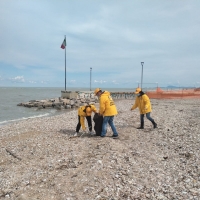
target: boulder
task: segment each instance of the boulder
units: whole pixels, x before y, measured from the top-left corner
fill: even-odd
[[[65,105],[64,108],[67,109],[71,109],[71,105]]]

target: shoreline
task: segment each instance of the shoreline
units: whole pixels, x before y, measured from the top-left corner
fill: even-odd
[[[200,128],[200,101],[197,99],[178,99],[174,100],[170,99],[161,100],[151,99],[152,107],[151,117],[155,120],[158,125],[158,129],[153,129],[151,123],[145,118],[145,130],[140,130],[136,129],[139,125],[139,110],[129,111],[135,100],[115,100],[118,111],[118,115],[113,119],[119,135],[119,139],[111,139],[112,131],[108,127],[107,137],[104,138],[92,136],[86,134],[81,137],[70,139],[75,130],[77,122],[77,110],[73,110],[69,112],[54,116],[31,119],[0,127],[1,158],[0,165],[0,178],[1,182],[0,199],[8,196],[11,200],[18,199],[40,199],[44,200],[55,199],[86,199],[90,200],[99,199],[132,199],[136,198],[143,199],[198,199],[200,192],[200,181],[199,177],[200,171],[199,165],[200,157],[200,136],[199,132]]]
[[[35,114],[30,116],[13,119],[10,119],[3,121],[0,122],[0,127],[10,124],[16,123],[26,120],[30,119],[39,118],[51,117],[63,114],[66,112],[71,112],[69,111],[74,110],[74,108],[70,110],[71,109],[59,110],[55,110],[55,112],[48,112],[54,109],[48,108],[45,110],[49,109],[48,110],[46,113],[38,114],[36,112],[37,112],[36,110],[32,112],[34,112],[36,113]],[[33,109],[31,108],[26,108],[29,109]]]
[[[55,89],[50,88],[47,92],[43,89],[39,89],[35,88],[29,90],[25,90],[20,88],[14,91],[13,88],[10,88],[7,95],[1,97],[2,103],[0,107],[2,111],[0,115],[0,126],[4,125],[7,123],[11,123],[15,121],[18,121],[24,118],[39,117],[39,115],[48,115],[50,116],[60,114],[57,112],[61,111],[61,112],[72,107],[79,107],[78,102],[82,101],[84,98],[88,99],[88,94],[83,91],[79,93],[79,99],[73,100],[75,99],[62,99],[61,97],[51,98],[47,98],[59,92]],[[166,98],[170,99],[179,98],[179,99],[186,98],[200,98],[200,94],[199,89],[193,90],[186,89],[181,91],[179,90],[167,91],[162,91],[158,87],[156,91],[149,91],[147,95],[152,99],[154,98],[159,99]],[[133,92],[123,92],[126,90],[121,91],[111,92],[114,100],[119,99],[135,99]],[[17,100],[16,104],[19,106],[16,106],[10,96]],[[28,99],[43,99],[41,100],[26,100]],[[70,102],[74,101],[74,103]]]

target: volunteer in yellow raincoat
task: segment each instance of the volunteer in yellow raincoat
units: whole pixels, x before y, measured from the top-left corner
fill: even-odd
[[[82,126],[83,131],[86,132],[85,122],[85,118],[86,118],[88,125],[89,130],[91,135],[93,135],[92,128],[92,123],[91,116],[92,112],[97,113],[97,110],[95,106],[93,105],[88,105],[84,106],[81,106],[78,110],[78,123],[76,127],[76,131],[74,135],[75,136],[77,136],[77,134]]]
[[[132,106],[131,110],[133,110],[137,108],[138,106],[140,113],[140,121],[141,125],[136,129],[144,129],[144,115],[146,114],[147,119],[151,121],[153,125],[154,128],[157,128],[157,124],[155,123],[154,118],[153,120],[150,116],[151,110],[151,103],[149,97],[140,89],[142,88],[137,88],[135,93],[137,96],[135,100],[135,104]]]
[[[114,116],[118,114],[117,109],[113,100],[111,96],[110,97],[110,92],[106,91],[102,91],[100,88],[96,88],[94,92],[97,97],[98,95],[99,99],[99,114],[102,115],[103,115],[103,121],[102,128],[101,137],[105,137],[107,129],[107,124],[109,124],[113,132],[112,138],[113,137],[118,137],[118,134],[114,125],[113,119],[114,121]]]

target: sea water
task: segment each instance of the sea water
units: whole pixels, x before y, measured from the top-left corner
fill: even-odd
[[[13,122],[29,118],[40,117],[42,117],[57,114],[58,112],[57,110],[51,109],[45,109],[39,110],[36,108],[29,108],[21,106],[17,106],[18,103],[27,102],[31,100],[39,100],[53,98],[60,97],[61,95],[61,89],[59,88],[42,88],[14,87],[0,87],[0,125],[4,125],[4,124]]]

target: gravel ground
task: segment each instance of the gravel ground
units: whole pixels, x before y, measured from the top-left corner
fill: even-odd
[[[139,125],[139,110],[129,111],[134,100],[126,100],[116,101],[119,114],[115,118],[114,122],[119,133],[119,139],[111,139],[112,132],[108,127],[107,137],[103,138],[86,134],[80,137],[71,137],[74,132],[77,122],[77,110],[73,110],[60,115],[51,117],[30,119],[0,127],[0,199],[23,200],[34,200],[38,199],[43,200],[101,200],[158,199],[162,200],[173,199],[187,200],[192,199],[200,199],[200,99],[195,99],[159,100],[151,99],[153,110],[151,115],[158,125],[158,129],[153,129],[152,125],[145,117],[145,129],[141,130],[136,129]]]

